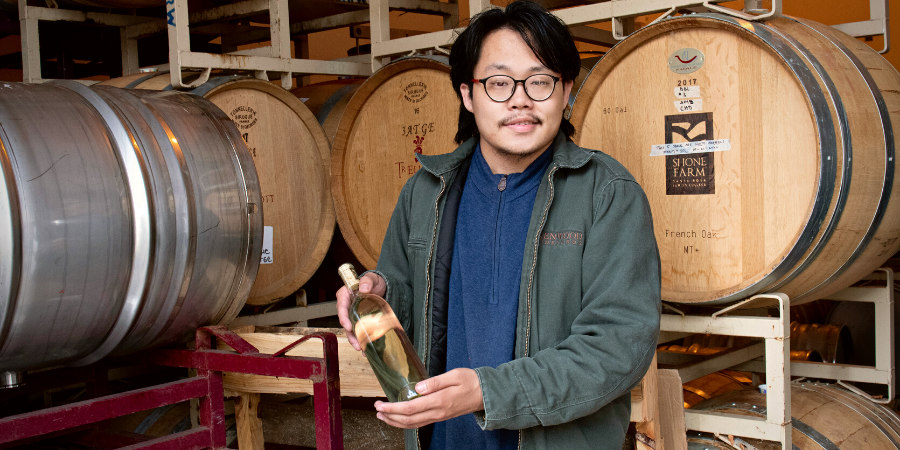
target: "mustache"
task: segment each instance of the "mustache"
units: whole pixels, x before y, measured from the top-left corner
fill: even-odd
[[[504,126],[514,121],[519,120],[526,118],[535,123],[540,124],[542,123],[542,120],[535,115],[531,113],[527,113],[523,114],[518,114],[512,115],[505,117],[499,122],[500,126]]]

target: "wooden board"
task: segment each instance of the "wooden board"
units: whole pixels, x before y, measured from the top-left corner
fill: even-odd
[[[350,344],[343,329],[321,329],[334,333],[338,339],[338,356],[341,397],[386,397],[363,353],[355,350]],[[246,393],[275,393],[279,394],[296,393],[313,394],[313,384],[310,380],[280,378],[246,374],[226,373],[222,374],[225,389]],[[263,353],[272,354],[294,342],[302,336],[318,329],[304,328],[284,328],[276,332],[277,328],[263,328],[266,332],[251,331],[251,327],[234,330],[244,339]],[[286,354],[289,356],[322,357],[323,353],[321,340],[312,339],[301,344]]]
[[[662,447],[666,450],[687,450],[686,429],[684,418],[684,405],[681,380],[677,370],[665,369],[658,370],[659,402],[660,430]]]
[[[785,292],[797,303],[810,301],[842,288],[869,272],[899,248],[897,195],[887,202],[881,197],[887,160],[885,137],[876,99],[852,58],[814,28],[786,18],[749,28],[714,18],[683,17],[641,29],[609,52],[587,77],[573,106],[572,119],[578,144],[608,153],[624,165],[644,188],[650,202],[662,261],[662,296],[665,301],[725,303],[766,291]],[[875,90],[893,98],[900,85],[895,70],[864,45],[853,47],[881,77]],[[651,156],[653,146],[684,144],[690,140],[720,141],[716,150],[679,156]],[[871,244],[879,249],[849,264],[882,206],[887,204],[882,221],[887,230],[878,234]],[[671,63],[682,56],[704,63],[693,72]],[[776,44],[797,55],[793,67],[772,48]]]
[[[417,153],[432,155],[450,152],[457,146],[452,140],[456,134],[459,102],[450,82],[449,66],[434,60],[422,58],[407,58],[387,65],[363,83],[351,99],[343,115],[335,137],[332,156],[332,186],[338,223],[342,233],[353,253],[368,270],[375,267],[388,224],[403,185],[421,166],[416,158]]]

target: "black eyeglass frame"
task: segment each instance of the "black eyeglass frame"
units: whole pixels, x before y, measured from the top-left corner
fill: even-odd
[[[547,74],[534,74],[520,80],[514,78],[508,75],[498,74],[479,79],[472,78],[471,83],[481,83],[486,94],[491,100],[500,103],[507,101],[514,96],[519,83],[521,82],[527,96],[532,100],[538,102],[544,101],[550,98],[555,91],[555,86],[562,78]],[[496,77],[504,77],[514,80],[513,88],[509,96],[502,100],[496,100],[487,92],[487,88],[485,82],[489,79]],[[526,82],[529,78],[541,75],[550,77],[554,82],[553,86],[548,96],[542,99],[536,99],[528,93]]]

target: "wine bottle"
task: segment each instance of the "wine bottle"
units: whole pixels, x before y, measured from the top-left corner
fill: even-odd
[[[382,298],[373,294],[360,293],[358,289],[359,283],[354,267],[350,264],[344,264],[337,269],[350,293],[352,303],[349,312],[354,334],[362,347],[369,363],[390,402],[406,401],[420,396],[415,390],[416,383],[429,378],[421,360],[418,356],[389,304]]]

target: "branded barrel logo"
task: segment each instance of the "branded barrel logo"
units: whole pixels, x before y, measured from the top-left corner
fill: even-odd
[[[428,89],[426,83],[419,81],[414,81],[402,88],[404,98],[411,103],[418,103],[424,100],[428,94]]]
[[[673,53],[668,60],[668,66],[671,71],[678,74],[685,74],[692,73],[698,70],[704,65],[705,59],[704,55],[700,50],[693,48],[682,48]]]
[[[666,156],[666,195],[700,195],[715,194],[715,175],[714,158],[711,152],[702,153]],[[665,116],[665,128],[666,144],[682,142],[697,142],[714,139],[713,113],[708,112]]]
[[[244,130],[251,128],[257,123],[257,112],[252,108],[248,106],[238,106],[231,111],[230,115],[232,119],[239,128],[239,129]]]

